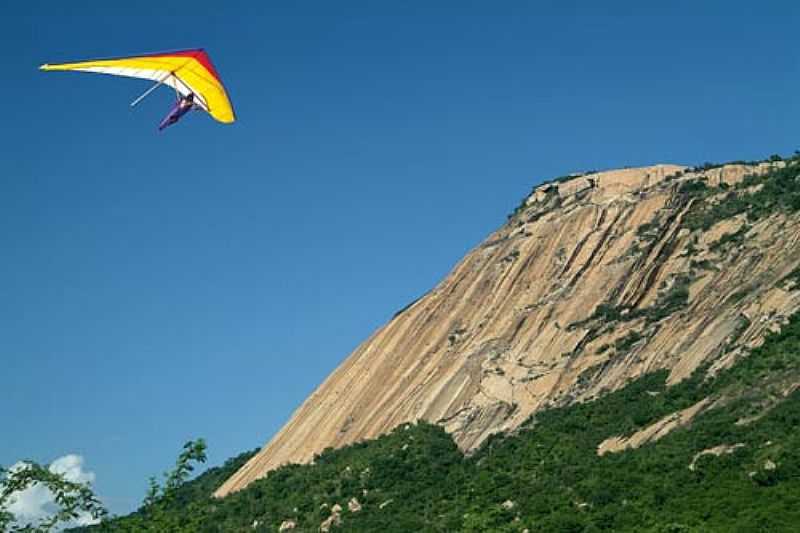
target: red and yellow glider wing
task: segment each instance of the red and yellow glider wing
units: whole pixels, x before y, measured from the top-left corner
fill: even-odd
[[[93,72],[152,80],[171,87],[183,95],[194,94],[196,103],[218,121],[224,123],[231,123],[235,121],[234,110],[223,84],[209,57],[203,49],[195,49],[174,52],[50,65],[46,64],[39,68],[48,71],[76,71]]]

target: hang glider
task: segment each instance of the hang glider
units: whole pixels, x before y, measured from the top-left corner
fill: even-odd
[[[58,64],[44,64],[39,69],[47,71],[74,71],[91,72],[152,80],[156,83],[130,105],[134,106],[161,85],[165,85],[174,89],[178,98],[178,105],[182,106],[180,111],[184,111],[188,102],[191,108],[198,108],[207,112],[216,120],[222,123],[231,123],[235,121],[234,111],[222,81],[206,52],[202,49],[192,49],[172,52]],[[166,126],[176,122],[185,112],[177,114],[174,108],[162,123],[162,129],[171,116],[177,117]]]

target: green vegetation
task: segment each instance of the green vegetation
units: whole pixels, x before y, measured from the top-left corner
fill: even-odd
[[[617,306],[607,303],[601,303],[596,307],[594,312],[587,318],[572,323],[567,326],[567,330],[571,331],[579,327],[584,327],[592,323],[597,322],[604,324],[612,324],[618,321],[624,321],[631,308],[624,306]]]
[[[541,184],[537,186],[537,188],[544,185],[561,183],[577,178],[589,175],[598,173],[599,171],[595,169],[586,171],[576,172],[569,174],[556,177],[546,181]]]
[[[650,222],[642,224],[637,228],[636,233],[638,237],[645,239],[651,239],[656,237],[661,227],[660,221],[656,219]]]
[[[614,344],[616,352],[619,355],[626,353],[639,341],[644,337],[639,332],[635,331],[631,331],[626,335],[616,340]]]
[[[706,171],[722,167],[726,164],[722,163],[718,163],[706,162],[702,164],[694,167],[693,167],[692,171]]]
[[[725,184],[711,188],[703,178],[681,182],[678,192],[690,205],[690,209],[682,222],[683,226],[693,231],[706,231],[719,221],[744,213],[750,223],[778,211],[800,211],[800,159],[797,155],[785,161],[778,156],[770,157],[771,162],[786,161],[786,166],[781,167],[775,166],[764,175],[747,177],[732,190]],[[614,327],[614,323],[634,320],[644,317],[647,324],[655,323],[687,306],[692,273],[685,273],[675,280],[669,290],[662,294],[654,304],[646,308],[635,308],[606,302],[599,305],[590,317],[567,326],[571,329],[594,325],[586,339],[595,338],[603,327]],[[722,252],[743,243],[751,225],[745,222],[738,230],[723,235],[709,246],[710,252]],[[656,237],[660,226],[658,220],[639,225],[635,232],[641,240],[650,240]],[[708,258],[701,261],[691,260],[690,265],[691,270],[718,270]],[[696,232],[689,241],[685,254],[691,257],[697,252],[698,236]],[[733,295],[735,300],[744,298],[752,288],[744,288]],[[800,275],[794,272],[785,278],[786,282],[793,280],[797,285],[800,281]],[[707,163],[694,170],[706,170],[723,166]],[[639,245],[635,242],[633,253],[638,253]]]
[[[710,190],[704,179],[697,179],[683,182],[679,189],[679,193],[684,195],[698,197],[707,194]]]
[[[464,457],[443,429],[424,422],[399,427],[386,436],[336,450],[328,449],[315,458],[313,465],[287,465],[222,500],[212,499],[212,492],[253,454],[244,454],[188,482],[186,469],[162,488],[156,482],[139,511],[80,531],[274,532],[288,519],[297,526],[291,531],[317,531],[340,505],[332,531],[590,532],[707,532],[796,531],[800,515],[800,391],[800,313],[732,367],[711,376],[705,366],[680,383],[667,388],[667,371],[653,372],[593,401],[541,411],[511,435],[495,435],[470,457]],[[749,224],[778,211],[800,211],[800,159],[796,156],[764,176],[751,176],[736,186],[711,187],[702,179],[682,182],[678,191],[690,208],[680,224],[694,232],[705,231],[723,219],[745,214]],[[589,318],[568,327],[589,326],[588,338],[617,323],[643,318],[645,331],[633,331],[597,349],[597,354],[613,349],[615,357],[626,353],[643,340],[651,325],[687,307],[693,273],[684,273],[662,287],[656,301],[644,309],[601,303]],[[639,448],[597,456],[598,445],[611,436],[625,436],[706,399],[714,400],[690,424]],[[709,246],[714,252],[745,241],[748,224]],[[609,365],[606,361],[583,371],[577,381],[586,387],[603,375]],[[182,457],[185,463],[205,457],[204,448],[189,448]],[[659,227],[652,222],[637,229],[640,238],[651,239]],[[692,270],[712,270],[717,267],[708,260],[690,262]],[[731,338],[739,337],[751,323],[742,315]],[[555,183],[546,193],[554,198],[544,209],[559,205]],[[800,283],[800,269],[784,277],[784,282]],[[732,298],[744,298],[753,287],[742,287]],[[694,254],[698,233],[693,233],[687,254]],[[527,210],[524,201],[509,218]],[[720,165],[708,163],[698,168],[708,170]],[[450,343],[458,340],[458,330],[450,335]]]
[[[679,310],[687,305],[689,296],[689,286],[691,282],[691,277],[683,275],[677,278],[668,291],[660,296],[654,305],[638,311],[638,313],[645,316],[648,323],[657,322]]]
[[[164,473],[164,486],[160,485],[155,477],[150,477],[148,489],[142,508],[147,522],[152,527],[164,531],[179,529],[180,521],[170,510],[178,503],[185,502],[186,498],[178,498],[180,489],[185,483],[195,468],[192,463],[206,463],[206,445],[203,439],[186,442],[176,462],[175,467],[170,471]]]
[[[711,261],[707,259],[700,260],[702,261],[691,260],[690,265],[690,269],[704,270],[715,271],[719,270]]]
[[[518,215],[525,211],[529,206],[527,202],[530,197],[540,186],[534,186],[528,194],[521,199],[520,202],[514,209],[511,213],[507,215],[507,219],[510,220],[514,218]],[[552,195],[557,196],[558,192],[557,186],[551,186],[546,190],[546,194],[548,197]]]
[[[747,287],[739,290],[734,293],[730,296],[730,301],[735,303],[745,298],[749,294],[750,294],[753,288]]]
[[[649,374],[598,400],[541,412],[513,435],[496,435],[472,456],[464,459],[449,436],[439,428],[425,423],[401,427],[379,439],[321,453],[312,465],[282,467],[242,491],[217,501],[209,497],[216,486],[246,459],[246,455],[180,486],[172,499],[163,503],[161,519],[171,519],[169,530],[154,524],[147,505],[136,513],[83,531],[275,531],[284,520],[295,520],[298,531],[316,531],[337,503],[341,506],[341,525],[332,531],[521,531],[527,528],[530,532],[666,531],[795,531],[800,515],[800,390],[781,395],[800,378],[800,318],[794,316],[779,334],[769,335],[765,343],[731,368],[709,379],[704,368],[674,387],[665,386],[666,371]],[[660,440],[637,449],[597,456],[597,446],[608,437],[628,434],[708,397],[724,399],[698,416],[690,427],[676,430]],[[730,445],[730,453],[697,455],[718,445]],[[347,503],[356,497],[362,510],[350,512]]]
[[[537,220],[554,209],[560,207],[561,203],[557,185],[551,185],[544,190],[545,196],[539,207],[542,207],[542,204],[547,204],[547,207],[533,214],[527,221],[530,222]],[[527,203],[528,199],[540,186],[536,186],[532,190],[528,196],[523,197],[517,207],[507,216],[508,220],[512,220],[532,206]],[[522,221],[517,221],[518,225],[522,225]]]
[[[684,274],[676,278],[669,289],[660,295],[654,304],[645,308],[634,308],[627,306],[617,306],[606,303],[599,304],[591,316],[583,320],[570,324],[567,329],[574,329],[578,327],[583,327],[594,322],[598,322],[604,325],[609,324],[613,326],[613,322],[625,322],[644,317],[647,324],[658,322],[688,305],[689,289],[692,279],[689,275]]]
[[[185,514],[202,502],[203,507],[212,502],[211,495],[221,484],[243,466],[258,450],[246,452],[228,460],[222,466],[211,468],[191,481],[187,481],[194,468],[193,463],[204,463],[206,446],[202,438],[186,443],[172,470],[164,473],[164,486],[160,485],[153,476],[149,481],[149,487],[141,508],[129,515],[121,518],[114,518],[98,525],[70,530],[75,532],[88,531],[124,531],[128,532],[143,531],[160,532],[183,531],[195,531],[189,527]],[[212,531],[228,531],[224,529],[212,529]]]
[[[583,171],[557,177],[543,182],[533,187],[528,195],[525,196],[511,213],[507,215],[507,219],[511,220],[519,214],[526,210],[528,206],[526,202],[530,196],[532,194],[538,189],[546,187],[544,190],[547,196],[558,198],[558,184],[581,177],[593,174],[599,172],[596,170]]]
[[[744,240],[745,233],[751,228],[746,224],[744,224],[735,232],[723,234],[718,240],[709,244],[709,251],[716,252],[732,245],[736,245],[741,244]]]
[[[693,180],[682,184],[679,192],[692,199],[693,203],[691,210],[684,220],[684,226],[692,230],[707,230],[718,221],[745,213],[749,221],[753,222],[779,211],[787,211],[792,212],[800,210],[800,165],[796,157],[787,161],[785,166],[780,169],[777,165],[764,175],[747,177],[732,190],[721,187],[713,188],[706,185],[703,181]],[[719,195],[724,192],[724,196]]]
[[[21,466],[7,470],[0,467],[0,532],[9,533],[43,533],[63,529],[64,525],[86,514],[93,519],[103,519],[108,513],[87,484],[70,481],[63,475],[32,461],[25,461]],[[45,488],[53,495],[53,501],[57,507],[51,515],[35,523],[20,523],[9,509],[16,493],[36,486]]]
[[[800,268],[796,268],[791,272],[783,278],[782,283],[786,284],[790,282],[796,287],[800,286]]]
[[[591,318],[595,319],[599,319],[605,322],[617,321],[622,319],[622,308],[603,303],[598,305],[594,313]]]

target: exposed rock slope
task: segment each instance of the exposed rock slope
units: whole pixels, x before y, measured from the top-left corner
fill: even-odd
[[[217,497],[240,489],[283,463],[311,461],[316,452],[384,434],[402,422],[424,419],[443,425],[464,451],[475,449],[493,432],[513,429],[542,407],[583,400],[623,386],[628,380],[660,368],[669,369],[671,382],[683,379],[704,363],[713,371],[733,362],[743,349],[760,343],[766,330],[778,328],[786,316],[800,309],[800,293],[787,287],[786,276],[800,264],[800,216],[777,213],[751,223],[742,215],[724,218],[703,229],[689,222],[696,199],[685,186],[702,177],[711,188],[740,183],[747,175],[767,172],[771,164],[731,165],[703,171],[663,165],[590,174],[537,187],[503,227],[465,257],[436,288],[404,310],[357,348],[296,411],[290,421],[267,445],[217,491]],[[725,186],[707,200],[712,204],[725,194]]]

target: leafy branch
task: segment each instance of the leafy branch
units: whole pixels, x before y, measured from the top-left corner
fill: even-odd
[[[107,511],[93,492],[88,483],[80,483],[67,480],[63,474],[55,472],[33,461],[26,461],[21,467],[9,469],[0,468],[0,531],[12,533],[20,532],[33,533],[43,533],[52,531],[59,525],[79,518],[82,514],[87,513],[94,519],[101,520],[107,516]],[[22,525],[17,522],[14,516],[8,509],[15,494],[40,484],[47,488],[52,494],[59,511],[36,524],[30,523]]]

